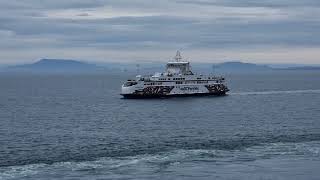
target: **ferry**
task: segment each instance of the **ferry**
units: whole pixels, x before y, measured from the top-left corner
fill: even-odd
[[[135,79],[127,80],[122,86],[121,91],[121,95],[125,98],[162,98],[166,97],[189,96],[206,96],[210,95],[221,96],[225,95],[229,90],[225,82],[225,78],[220,76],[195,74],[191,70],[190,62],[183,60],[180,52],[178,50],[173,60],[169,61],[166,65],[166,69],[165,72],[147,76],[137,75]]]

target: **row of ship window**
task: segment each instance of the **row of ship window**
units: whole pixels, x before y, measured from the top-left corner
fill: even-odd
[[[173,78],[173,80],[185,80],[185,78]],[[171,78],[165,79],[167,78],[159,78],[159,80],[171,80]]]
[[[180,80],[185,80],[185,78],[174,78],[171,80]],[[170,80],[172,79],[171,78],[165,79],[167,78],[159,78],[159,80]],[[209,81],[211,79],[215,79],[212,77],[213,78],[208,77]],[[201,80],[203,78],[197,78],[197,80]]]
[[[207,81],[177,81],[174,83],[179,84],[205,84],[209,82]],[[144,85],[162,85],[162,82],[153,82],[151,83],[144,83]]]

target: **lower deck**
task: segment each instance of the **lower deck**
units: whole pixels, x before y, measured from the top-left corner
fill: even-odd
[[[122,95],[127,98],[148,98],[163,97],[184,96],[194,96],[215,95],[225,95],[229,90],[226,85],[222,84],[209,84],[205,85],[194,85],[192,86],[188,85],[166,86],[148,86],[138,87],[138,86],[129,88],[123,87],[121,96]]]
[[[159,98],[163,98],[180,97],[184,97],[201,96],[227,96],[226,91],[222,92],[210,93],[201,93],[183,94],[120,94],[126,99],[144,99]]]

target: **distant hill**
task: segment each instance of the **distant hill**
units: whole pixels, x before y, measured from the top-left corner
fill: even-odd
[[[14,72],[46,72],[50,73],[69,72],[87,72],[100,70],[104,69],[95,65],[73,60],[50,59],[42,59],[32,64],[28,64],[22,65],[12,66],[8,68],[7,67],[7,71]]]
[[[32,64],[27,64],[0,68],[0,72],[26,72],[49,73],[81,73],[85,72],[92,73],[129,73],[134,74],[138,73],[137,71],[142,74],[152,74],[156,72],[163,72],[165,67],[166,62],[160,63],[162,62],[143,63],[139,64],[139,68],[137,68],[137,64],[133,63],[105,63],[97,65],[79,61],[75,60],[55,59],[42,59]],[[238,61],[231,61],[217,64],[209,63],[201,63],[191,62],[192,69],[196,73],[212,73],[213,71],[216,73],[254,73],[267,72],[275,70],[320,70],[320,66],[302,66],[275,68],[270,65],[262,65],[250,63],[246,63]]]
[[[300,67],[292,67],[286,68],[283,70],[320,70],[320,66],[304,66]]]
[[[217,64],[214,66],[215,70],[223,72],[253,72],[268,71],[272,70],[272,68],[266,65],[261,65],[250,63],[245,63],[237,61],[230,61],[232,62],[228,62]]]

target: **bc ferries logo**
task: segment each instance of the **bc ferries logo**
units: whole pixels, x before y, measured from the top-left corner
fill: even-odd
[[[185,91],[190,91],[199,90],[199,88],[197,87],[180,87],[180,90]]]

